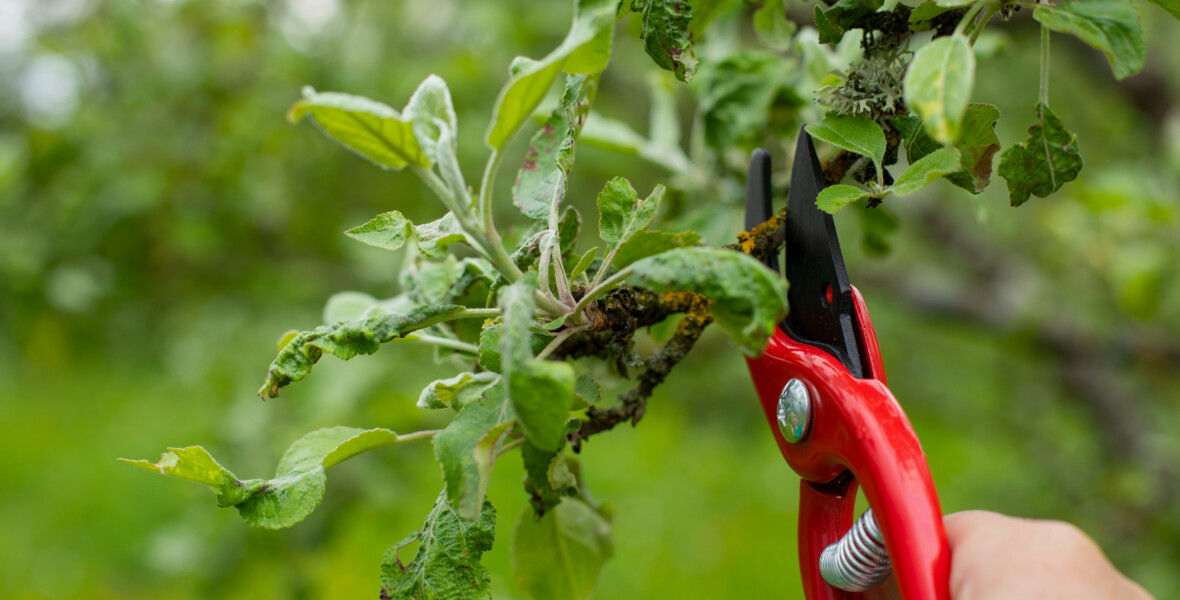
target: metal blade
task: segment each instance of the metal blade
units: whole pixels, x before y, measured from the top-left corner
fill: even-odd
[[[771,176],[771,156],[766,150],[759,148],[752,153],[746,186],[745,227],[747,231],[768,220],[773,216]],[[776,272],[780,272],[778,257],[773,256],[763,261],[767,266]]]
[[[801,130],[797,143],[789,193],[786,220],[784,275],[789,283],[788,299],[790,311],[783,324],[785,332],[798,341],[821,348],[839,359],[854,376],[861,378],[868,372],[863,360],[864,355],[854,315],[851,290],[832,216],[815,207],[818,194],[825,186],[823,173],[809,134]]]

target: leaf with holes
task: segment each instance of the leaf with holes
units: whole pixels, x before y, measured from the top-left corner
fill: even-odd
[[[391,546],[386,552],[381,567],[381,598],[392,600],[441,600],[446,599],[491,600],[490,573],[480,562],[483,554],[492,548],[495,535],[496,513],[490,502],[485,501],[477,519],[473,521],[464,520],[449,502],[444,491],[439,496],[433,509],[418,532]],[[401,562],[398,551],[418,540],[419,545],[413,558],[407,565]]]

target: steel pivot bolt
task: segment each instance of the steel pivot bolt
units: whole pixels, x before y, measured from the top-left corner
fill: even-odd
[[[796,443],[805,438],[809,430],[811,409],[811,400],[806,386],[800,379],[791,379],[784,387],[780,395],[777,411],[777,417],[780,431],[788,443]]]

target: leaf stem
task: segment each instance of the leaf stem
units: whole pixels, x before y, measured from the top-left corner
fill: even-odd
[[[497,454],[497,458],[498,457],[522,445],[526,438],[522,436],[512,441],[507,443],[506,443],[501,447]]]
[[[990,4],[993,0],[977,0],[967,11],[954,30],[954,35],[963,35],[967,28],[975,18],[980,10],[986,5]]]
[[[992,17],[999,12],[999,8],[994,4],[988,6],[988,9],[980,20],[978,25],[973,31],[969,40],[969,44],[973,46],[980,34]]]
[[[1050,33],[1048,28],[1042,25],[1041,30],[1040,74],[1039,97],[1040,103],[1045,106],[1049,106],[1049,92],[1048,88],[1049,84],[1050,46]]]
[[[405,434],[397,434],[397,442],[408,441],[412,441],[422,439],[428,439],[441,432],[443,430],[440,429],[436,430],[426,430]]]
[[[489,231],[484,229],[473,219],[468,207],[459,201],[452,190],[432,171],[426,167],[414,166],[415,171],[455,216],[461,228],[470,238],[476,250],[492,263],[495,267],[511,283],[519,279],[522,273],[511,260],[498,238],[493,242],[489,237]],[[466,195],[465,189],[462,193]]]
[[[536,356],[536,360],[544,360],[566,340],[573,334],[585,329],[585,326],[574,326],[566,329],[557,334],[553,340]]]
[[[441,347],[449,348],[460,351],[469,353],[474,355],[478,355],[479,350],[477,346],[472,344],[448,338],[423,334],[411,334],[407,339]]]

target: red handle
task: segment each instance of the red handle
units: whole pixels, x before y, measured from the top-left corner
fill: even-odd
[[[861,293],[853,288],[854,306],[871,373],[870,379],[856,379],[835,357],[815,347],[799,343],[777,329],[761,357],[747,361],[767,419],[784,458],[801,478],[799,546],[805,596],[810,600],[848,600],[861,598],[863,594],[844,592],[828,585],[820,576],[818,564],[821,551],[851,528],[856,488],[863,488],[882,532],[903,600],[949,600],[950,553],[944,530],[940,506],[924,454],[907,417],[886,386],[879,348]],[[786,442],[779,430],[776,413],[781,390],[792,378],[803,381],[811,397],[811,423],[808,435],[796,444]],[[828,484],[847,470],[855,479],[842,485]]]

